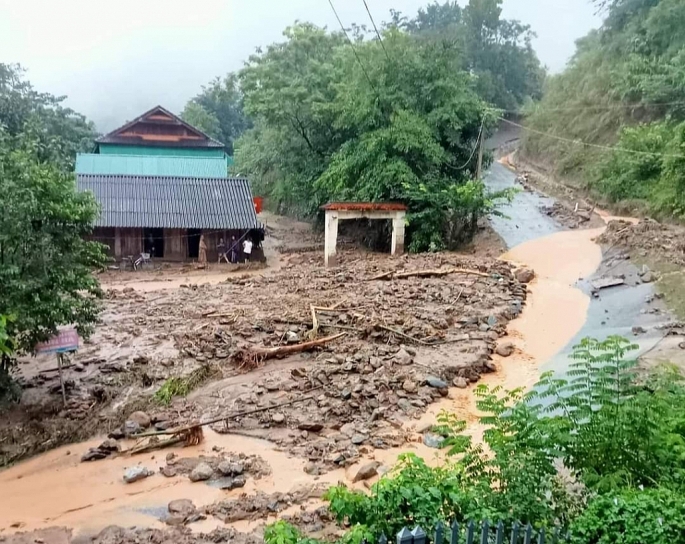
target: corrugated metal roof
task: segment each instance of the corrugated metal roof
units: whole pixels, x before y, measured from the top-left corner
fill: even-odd
[[[106,154],[78,154],[76,160],[76,174],[106,174],[156,176],[190,177],[207,178],[227,178],[228,164],[225,158],[216,157],[166,156],[124,155]]]
[[[95,226],[112,227],[185,228],[208,229],[250,229],[259,227],[248,180],[243,178],[227,178],[223,179],[77,174],[77,185],[79,190],[92,192],[103,208]]]

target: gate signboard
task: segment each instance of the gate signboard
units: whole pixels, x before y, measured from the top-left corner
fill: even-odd
[[[60,329],[57,334],[52,337],[48,341],[37,344],[35,349],[36,353],[42,354],[45,353],[64,353],[77,351],[79,347],[79,337],[77,332],[74,328]]]

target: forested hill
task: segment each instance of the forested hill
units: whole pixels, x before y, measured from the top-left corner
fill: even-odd
[[[562,74],[549,78],[541,101],[527,118],[523,156],[548,166],[556,173],[579,184],[601,199],[626,209],[637,208],[659,217],[683,219],[685,211],[685,0],[603,0],[596,1],[598,9],[604,10],[605,19],[601,28],[578,41],[575,56]]]

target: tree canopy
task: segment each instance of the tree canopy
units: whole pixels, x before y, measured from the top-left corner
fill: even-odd
[[[605,10],[606,18],[601,28],[578,41],[577,50],[565,72],[548,80],[543,100],[532,110],[527,124],[538,132],[527,134],[524,150],[528,157],[545,161],[558,172],[577,180],[583,186],[611,202],[639,202],[651,212],[666,216],[683,216],[685,212],[682,124],[685,119],[685,41],[685,4],[679,0],[611,0],[597,4]],[[614,152],[580,143],[620,148]]]
[[[92,276],[92,269],[103,266],[104,256],[99,244],[84,240],[100,210],[91,194],[77,192],[73,171],[76,151],[90,147],[94,133],[92,125],[82,116],[61,106],[62,98],[34,91],[30,83],[22,79],[21,69],[17,66],[0,65],[0,190],[3,206],[0,222],[0,391],[7,386],[6,375],[12,353],[32,352],[36,343],[48,339],[62,325],[74,325],[85,337],[91,332],[100,308],[98,299],[101,294],[98,281]]]
[[[311,215],[329,200],[398,201],[408,204],[410,248],[417,250],[451,247],[471,235],[477,219],[491,204],[480,181],[472,179],[477,164],[474,153],[479,133],[492,126],[494,119],[486,102],[477,95],[475,79],[461,67],[457,48],[439,42],[418,40],[397,28],[388,28],[382,41],[357,39],[353,48],[342,34],[304,23],[286,29],[285,40],[253,55],[241,73],[241,83],[245,98],[245,111],[256,123],[237,144],[236,163],[241,172],[250,174],[258,189],[269,194],[287,212]]]

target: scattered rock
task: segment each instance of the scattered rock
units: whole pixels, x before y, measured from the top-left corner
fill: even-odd
[[[124,474],[123,479],[126,483],[133,483],[139,481],[148,477],[154,474],[154,472],[142,466],[136,466],[126,469]]]
[[[97,448],[90,448],[81,458],[81,462],[87,462],[96,460],[100,460],[108,457],[109,453],[108,451],[104,451]]]
[[[401,348],[394,356],[393,360],[396,364],[403,365],[408,365],[413,362],[413,358],[408,352],[405,348]]]
[[[461,388],[459,389],[464,389],[468,387],[468,381],[463,377],[456,377],[453,381],[453,382],[454,387]]]
[[[288,331],[286,334],[286,342],[289,343],[299,343],[300,341],[300,336],[296,333],[292,331]]]
[[[356,434],[352,436],[351,441],[352,443],[356,445],[360,445],[364,443],[367,439],[368,438],[364,435],[360,434]]]
[[[373,461],[361,467],[353,478],[353,482],[357,482],[367,480],[377,475],[378,474],[377,470],[380,465],[379,461]]]
[[[444,442],[445,438],[439,435],[431,433],[426,433],[423,437],[423,442],[426,446],[437,449],[441,448],[443,442]]]
[[[514,274],[516,279],[519,283],[526,284],[530,282],[534,279],[535,275],[534,271],[530,269],[526,268],[521,268],[516,270]]]
[[[246,484],[246,480],[245,476],[241,475],[239,475],[233,479],[233,484],[232,488],[241,488],[245,486]]]
[[[244,465],[238,462],[222,461],[217,467],[217,469],[222,475],[227,476],[233,476],[241,474],[244,472]]]
[[[651,283],[655,281],[656,279],[655,274],[650,271],[646,271],[641,277],[642,281],[645,283]]]
[[[214,472],[213,468],[207,463],[201,462],[192,470],[189,476],[189,479],[194,482],[201,481],[209,480],[212,476]]]
[[[127,420],[124,424],[123,429],[124,436],[128,437],[137,434],[141,432],[141,426],[136,422],[131,420]]]
[[[178,474],[178,469],[174,466],[170,465],[166,465],[166,466],[160,468],[160,471],[163,476],[168,477],[174,477]]]
[[[509,357],[514,352],[515,348],[514,343],[507,341],[498,344],[495,351],[497,354],[503,357]]]
[[[323,423],[313,422],[302,422],[298,425],[298,429],[301,430],[311,432],[320,432],[324,427]]]
[[[121,452],[121,446],[117,440],[111,438],[106,440],[98,446],[98,449],[107,452]]]
[[[275,423],[279,424],[284,422],[285,420],[285,415],[281,413],[276,413],[272,415],[272,421]]]
[[[174,514],[179,514],[185,517],[195,513],[196,508],[192,501],[188,499],[178,499],[172,501],[168,503],[168,509],[169,513]]]
[[[448,384],[443,380],[439,378],[432,376],[430,376],[426,378],[426,383],[431,387],[437,388],[439,389],[443,389],[448,387]]]
[[[639,326],[633,326],[632,329],[632,333],[637,336],[638,335],[643,334],[647,332],[643,327]]]
[[[137,423],[139,427],[144,429],[147,428],[151,425],[151,420],[149,416],[144,412],[140,411],[136,411],[129,415],[127,422],[131,421]]]
[[[403,382],[402,389],[408,393],[416,393],[418,388],[416,382],[413,381],[409,379],[407,379]]]

